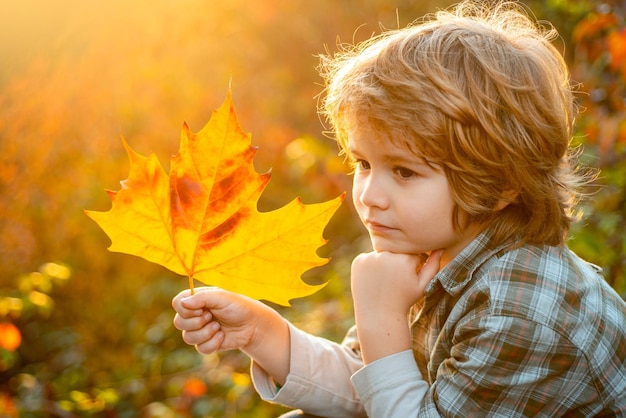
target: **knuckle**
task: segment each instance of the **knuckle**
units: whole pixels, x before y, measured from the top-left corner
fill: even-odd
[[[192,338],[192,334],[187,331],[183,331],[182,336],[183,340],[186,344],[193,345],[194,343],[194,339]]]
[[[218,350],[219,347],[217,345],[213,340],[209,340],[197,345],[196,344],[196,349],[199,353],[204,354],[210,354]]]

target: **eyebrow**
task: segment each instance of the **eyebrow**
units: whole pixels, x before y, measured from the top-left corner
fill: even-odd
[[[419,157],[409,153],[409,157],[405,156],[408,151],[404,154],[383,154],[379,156],[389,162],[402,165],[418,165],[427,167],[431,167],[424,158]],[[348,146],[346,150],[347,151],[346,156],[349,158],[354,158],[354,156],[361,157],[362,155],[359,150],[352,146]]]

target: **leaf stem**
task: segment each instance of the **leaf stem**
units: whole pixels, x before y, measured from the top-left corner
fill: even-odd
[[[191,291],[191,295],[194,295],[195,293],[194,287],[193,280],[192,276],[188,276],[189,280],[189,286]]]

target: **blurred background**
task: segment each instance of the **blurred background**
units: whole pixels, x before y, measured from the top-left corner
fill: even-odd
[[[167,172],[171,155],[176,153],[183,121],[198,132],[225,98],[230,84],[241,124],[260,148],[254,163],[258,171],[273,170],[273,177],[260,202],[261,210],[276,209],[300,195],[306,204],[328,200],[351,187],[335,143],[326,137],[315,108],[322,83],[316,71],[319,54],[337,51],[336,44],[361,41],[386,28],[396,28],[453,3],[449,1],[387,0],[284,0],[230,1],[184,0],[86,1],[0,0],[0,417],[104,416],[109,417],[274,417],[287,409],[261,402],[250,386],[248,358],[235,351],[202,357],[184,343],[172,324],[171,298],[188,285],[186,279],[136,257],[108,252],[109,238],[82,212],[86,209],[105,211],[111,207],[105,189],[118,190],[129,169],[121,135],[141,154],[156,153]],[[538,18],[552,21],[561,34],[556,46],[563,51],[582,92],[577,96],[585,111],[577,120],[576,143],[584,146],[584,163],[603,170],[591,197],[582,205],[583,219],[573,230],[569,245],[584,258],[603,267],[607,281],[622,295],[626,294],[626,157],[625,83],[626,75],[626,15],[622,1],[549,0],[526,3]],[[367,248],[367,240],[347,202],[329,224],[325,236],[331,240],[320,252],[333,258],[329,265],[309,271],[304,278],[311,283],[330,282],[322,291],[279,311],[308,331],[339,341],[352,322],[348,271],[353,256]]]

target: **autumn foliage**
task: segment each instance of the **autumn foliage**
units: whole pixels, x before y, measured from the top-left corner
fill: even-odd
[[[343,196],[325,203],[306,205],[298,198],[282,208],[262,213],[257,208],[261,194],[270,180],[270,173],[257,174],[252,163],[256,150],[240,127],[229,92],[224,104],[214,112],[208,124],[196,135],[185,124],[183,128],[179,152],[172,157],[170,175],[166,174],[155,155],[142,157],[124,143],[131,162],[130,173],[119,192],[109,192],[113,205],[109,212],[86,211],[112,239],[111,251],[137,255],[189,278],[189,287],[194,291],[193,279],[255,298],[289,306],[289,299],[311,295],[323,285],[311,286],[299,279],[304,272],[327,262],[315,253],[324,242],[322,231],[343,200]]]
[[[21,344],[21,334],[19,330],[16,326],[9,322],[0,322],[0,348],[6,350],[10,352],[14,352]]]

